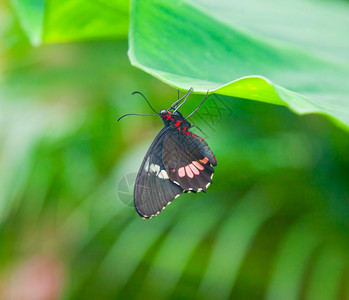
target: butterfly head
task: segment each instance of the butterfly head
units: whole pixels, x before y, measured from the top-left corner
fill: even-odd
[[[161,117],[166,116],[164,115],[171,113],[167,110],[163,110],[165,109],[161,110],[159,114],[160,116]]]
[[[159,114],[165,125],[168,126],[175,120],[174,117],[174,115],[169,111],[171,110],[161,110]]]
[[[186,121],[180,112],[176,111],[172,112],[171,110],[161,110],[159,114],[165,126],[169,126],[172,124],[178,124],[176,125],[177,127],[179,123],[187,124],[188,127],[189,123],[189,122]]]

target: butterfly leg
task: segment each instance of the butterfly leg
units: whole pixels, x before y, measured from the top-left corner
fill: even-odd
[[[184,96],[176,101],[176,102],[171,105],[170,109],[175,109],[174,112],[176,112],[180,107],[181,106],[183,105],[191,93],[192,93],[193,89],[192,87],[191,87]],[[180,105],[176,106],[180,101],[182,101],[183,99],[183,101]]]
[[[204,98],[198,107],[190,114],[184,119],[186,120],[194,114],[202,105],[208,97],[208,95],[209,91],[208,90]]]
[[[196,125],[194,124],[193,123],[191,127],[194,127],[198,129],[199,131],[200,129],[200,132],[204,135],[205,139],[207,136],[203,130]]]

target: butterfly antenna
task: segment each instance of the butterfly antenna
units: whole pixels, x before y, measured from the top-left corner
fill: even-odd
[[[159,113],[155,111],[155,110],[151,105],[149,101],[147,99],[141,92],[137,91],[136,91],[132,93],[132,95],[136,94],[140,94],[145,100],[148,104],[151,109],[157,114],[159,114]]]
[[[208,97],[208,95],[209,91],[208,90],[204,98],[198,107],[190,114],[184,119],[186,120],[194,114],[202,105]]]
[[[132,116],[130,115],[137,116],[158,116],[158,114],[126,114],[124,115],[120,117],[119,117],[117,121],[119,121],[123,118],[127,116]]]
[[[171,105],[170,109],[175,109],[175,111],[180,107],[176,107],[177,104],[184,99],[185,99],[184,102],[191,93],[193,90],[192,86],[183,97],[179,99],[179,89],[178,92],[178,100]]]

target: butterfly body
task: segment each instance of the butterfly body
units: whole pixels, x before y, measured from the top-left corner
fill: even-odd
[[[188,117],[184,118],[178,110],[181,105],[183,105],[192,91],[192,87],[182,98],[173,103],[168,110],[162,110],[158,113],[154,110],[146,98],[140,92],[134,92],[142,95],[156,114],[160,116],[165,125],[155,138],[144,158],[136,178],[134,190],[134,205],[137,213],[143,218],[148,219],[153,217],[160,213],[164,208],[183,193],[206,191],[212,180],[214,168],[217,164],[215,156],[204,139],[191,131],[192,126],[188,120],[191,115],[197,111],[207,98],[207,94],[201,103]],[[134,114],[127,114],[119,118],[119,120],[125,116]]]
[[[134,203],[137,213],[144,218],[149,218],[153,217],[159,213],[174,199],[184,192],[206,192],[208,186],[211,184],[214,171],[212,167],[217,165],[216,159],[213,153],[203,138],[190,131],[192,125],[178,111],[162,110],[159,114],[165,126],[159,133],[150,147],[144,159],[137,176],[134,193]]]

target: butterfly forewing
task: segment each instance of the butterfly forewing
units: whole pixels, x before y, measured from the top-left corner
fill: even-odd
[[[197,136],[183,134],[183,132],[173,129],[165,136],[163,152],[163,162],[169,177],[171,181],[173,181],[186,191],[191,191],[195,192],[202,191],[206,192],[207,187],[211,184],[214,170],[211,164],[214,158],[214,155],[205,142],[200,143],[198,142],[203,140]]]
[[[163,163],[162,153],[163,151],[164,141],[169,133],[168,127],[164,127],[159,133],[150,147],[144,158],[136,179],[134,193],[134,203],[136,211],[142,218],[150,218],[156,215],[164,209],[169,203],[183,192],[183,189],[171,181]]]

